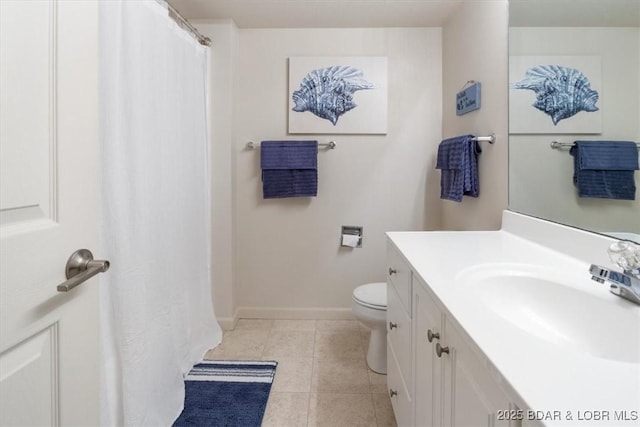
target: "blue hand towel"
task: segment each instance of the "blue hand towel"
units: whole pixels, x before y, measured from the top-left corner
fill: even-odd
[[[438,150],[436,168],[441,170],[441,199],[446,199],[461,202],[463,195],[474,197],[479,197],[478,161],[477,157],[481,153],[481,149],[473,135],[465,135],[443,140],[439,145]]]
[[[576,141],[570,152],[574,159],[574,168],[573,181],[577,188],[579,197],[616,199],[621,200],[635,200],[636,189],[634,175],[634,171],[639,169],[638,156],[638,150],[635,142],[623,141]]]
[[[315,197],[317,193],[317,160],[318,146],[317,141],[262,141],[261,146],[261,162],[263,189],[263,195],[264,199],[294,197]]]

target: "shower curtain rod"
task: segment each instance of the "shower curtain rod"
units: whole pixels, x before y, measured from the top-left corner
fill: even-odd
[[[165,0],[155,0],[165,4],[166,4],[169,12],[169,15],[179,26],[193,35],[201,45],[207,46],[211,46],[212,42],[210,38],[202,35],[190,22],[179,13],[180,12]]]

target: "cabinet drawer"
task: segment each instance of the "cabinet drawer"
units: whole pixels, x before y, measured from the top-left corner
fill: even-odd
[[[387,387],[398,427],[413,426],[413,413],[412,398],[400,372],[399,363],[396,358],[395,354],[389,342],[387,344]]]
[[[387,274],[387,282],[395,288],[406,312],[411,316],[411,271],[409,266],[402,257],[392,245],[388,242],[387,247],[387,261],[388,265]]]
[[[387,341],[393,349],[402,375],[407,386],[412,390],[413,382],[412,357],[412,327],[411,320],[403,308],[398,295],[393,287],[388,286],[387,293]]]

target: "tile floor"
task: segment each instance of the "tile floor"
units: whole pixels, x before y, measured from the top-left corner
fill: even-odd
[[[390,400],[387,393],[386,376],[375,373],[367,368],[365,357],[370,331],[356,320],[282,320],[240,319],[233,331],[225,331],[222,344],[207,353],[205,359],[276,360],[278,365],[262,426],[286,427],[309,426],[319,427],[396,426]]]

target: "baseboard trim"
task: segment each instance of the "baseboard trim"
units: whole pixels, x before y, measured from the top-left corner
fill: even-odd
[[[217,320],[219,324],[223,330],[231,330],[235,329],[235,327],[239,318],[238,311],[238,309],[236,309],[232,317],[217,317]]]
[[[223,330],[232,330],[234,329],[237,322],[237,318],[235,317],[223,317],[225,318],[218,317],[217,320],[220,326]]]
[[[235,317],[236,323],[238,318],[283,319],[309,319],[332,320],[351,320],[355,319],[350,308],[276,308],[254,307],[239,307],[236,311]]]

